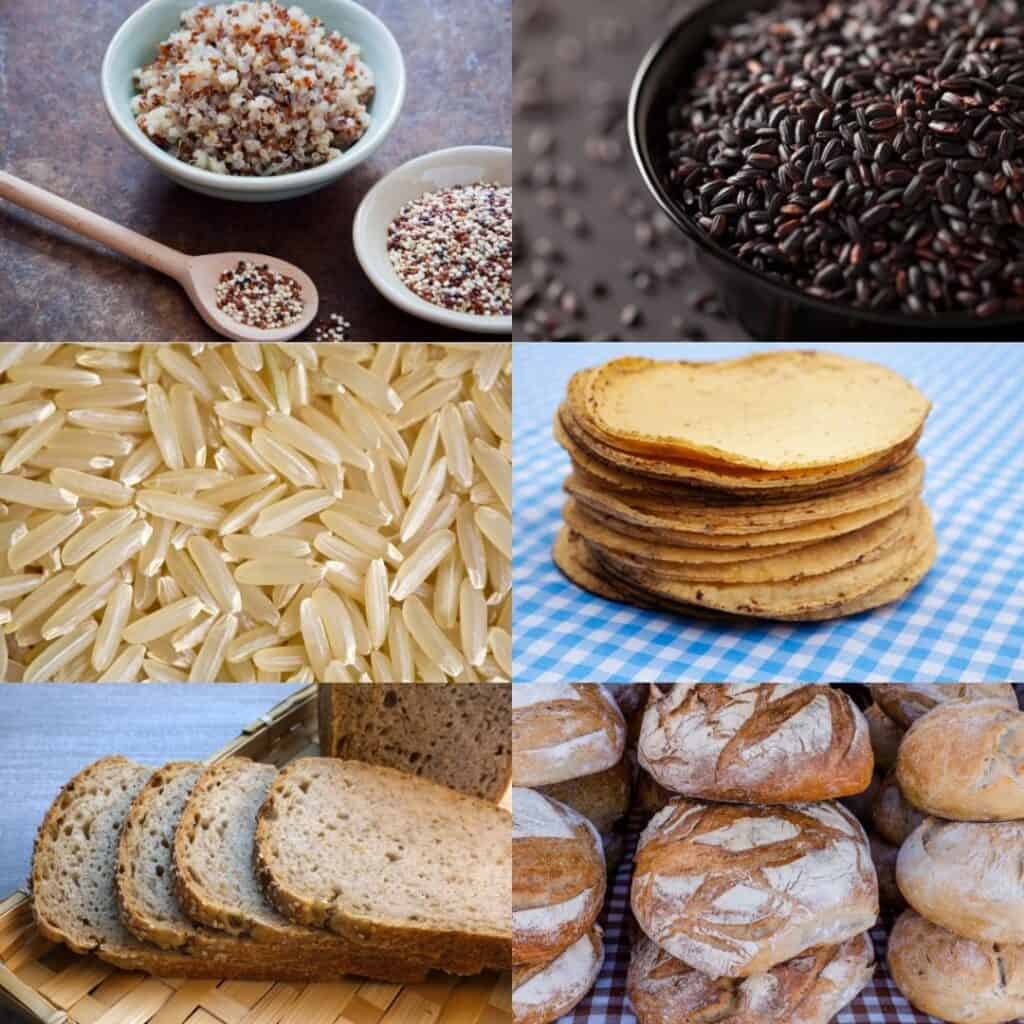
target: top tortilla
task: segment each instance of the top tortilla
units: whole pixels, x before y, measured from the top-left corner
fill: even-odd
[[[626,357],[580,375],[570,387],[570,405],[575,416],[583,416],[601,439],[619,449],[648,455],[691,460],[721,471],[735,469],[794,472],[852,465],[888,453],[920,431],[931,407],[927,398],[906,379],[882,366],[828,352],[768,352],[722,362],[675,362]]]

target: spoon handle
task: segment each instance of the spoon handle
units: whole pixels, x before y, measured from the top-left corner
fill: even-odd
[[[186,276],[189,256],[115,223],[71,202],[0,170],[0,197],[63,226],[76,233],[102,243],[122,254],[145,264],[180,281]]]

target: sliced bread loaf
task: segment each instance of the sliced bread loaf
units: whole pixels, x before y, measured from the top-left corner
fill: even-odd
[[[196,783],[186,803],[174,839],[173,857],[177,896],[186,913],[197,922],[220,931],[294,949],[308,950],[308,956],[343,962],[352,956],[352,943],[332,932],[293,923],[278,912],[267,900],[256,877],[252,861],[257,815],[278,772],[274,766],[231,757],[207,768]],[[425,967],[409,964],[405,969],[407,980],[417,971],[421,976]],[[408,957],[399,960],[389,953],[397,971]]]
[[[351,685],[321,685],[319,712],[321,754],[398,769],[448,786],[463,793],[498,802],[511,784],[511,694],[509,685],[483,684],[453,687],[438,683],[419,686],[359,684]]]
[[[172,854],[176,832],[186,803],[205,766],[196,762],[175,762],[156,770],[136,797],[125,818],[117,853],[116,892],[123,922],[138,939],[166,948],[180,948],[198,959],[232,963],[240,976],[308,980],[334,979],[350,971],[390,980],[420,980],[426,973],[424,968],[407,967],[403,962],[371,950],[365,952],[343,943],[336,943],[331,956],[318,944],[297,942],[261,942],[251,938],[228,935],[196,924],[187,916],[177,898]]]
[[[370,941],[415,955],[436,955],[448,969],[472,971],[486,966],[507,967],[511,962],[511,815],[501,807],[393,769],[326,758],[297,759],[279,772],[258,819],[255,850],[257,873],[276,908],[297,922],[323,926],[354,941]]]

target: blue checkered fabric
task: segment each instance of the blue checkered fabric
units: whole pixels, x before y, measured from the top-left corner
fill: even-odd
[[[919,448],[928,465],[925,499],[933,515],[939,543],[938,561],[923,582],[900,603],[832,623],[740,625],[701,622],[605,601],[580,590],[557,572],[550,551],[559,526],[568,456],[551,438],[551,421],[573,371],[631,353],[664,358],[719,359],[779,346],[768,343],[522,344],[514,346],[515,564],[515,681],[716,681],[1005,681],[1024,677],[1024,343],[852,343],[819,345],[885,364],[911,379],[935,404]]]

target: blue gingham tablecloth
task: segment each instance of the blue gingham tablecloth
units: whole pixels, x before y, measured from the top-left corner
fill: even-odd
[[[851,343],[818,345],[884,364],[910,378],[934,403],[919,449],[927,463],[925,499],[934,518],[939,547],[938,561],[923,582],[899,604],[829,623],[741,625],[702,622],[614,603],[590,595],[567,581],[551,562],[551,547],[560,524],[569,457],[552,439],[551,422],[572,372],[622,355],[643,355],[662,358],[718,359],[781,346],[770,343],[519,343],[514,352],[515,681],[675,682],[798,681],[1006,681],[1024,678],[1024,343]]]
[[[633,867],[633,856],[642,821],[635,817],[629,827],[626,853],[608,890],[605,906],[599,921],[605,932],[605,960],[595,988],[572,1012],[562,1019],[563,1024],[637,1024],[626,993],[626,984],[631,945],[630,885]],[[886,951],[889,929],[895,918],[884,916],[871,932],[877,965],[873,979],[854,1001],[834,1018],[834,1024],[942,1024],[938,1019],[912,1008],[891,980],[886,964]]]

